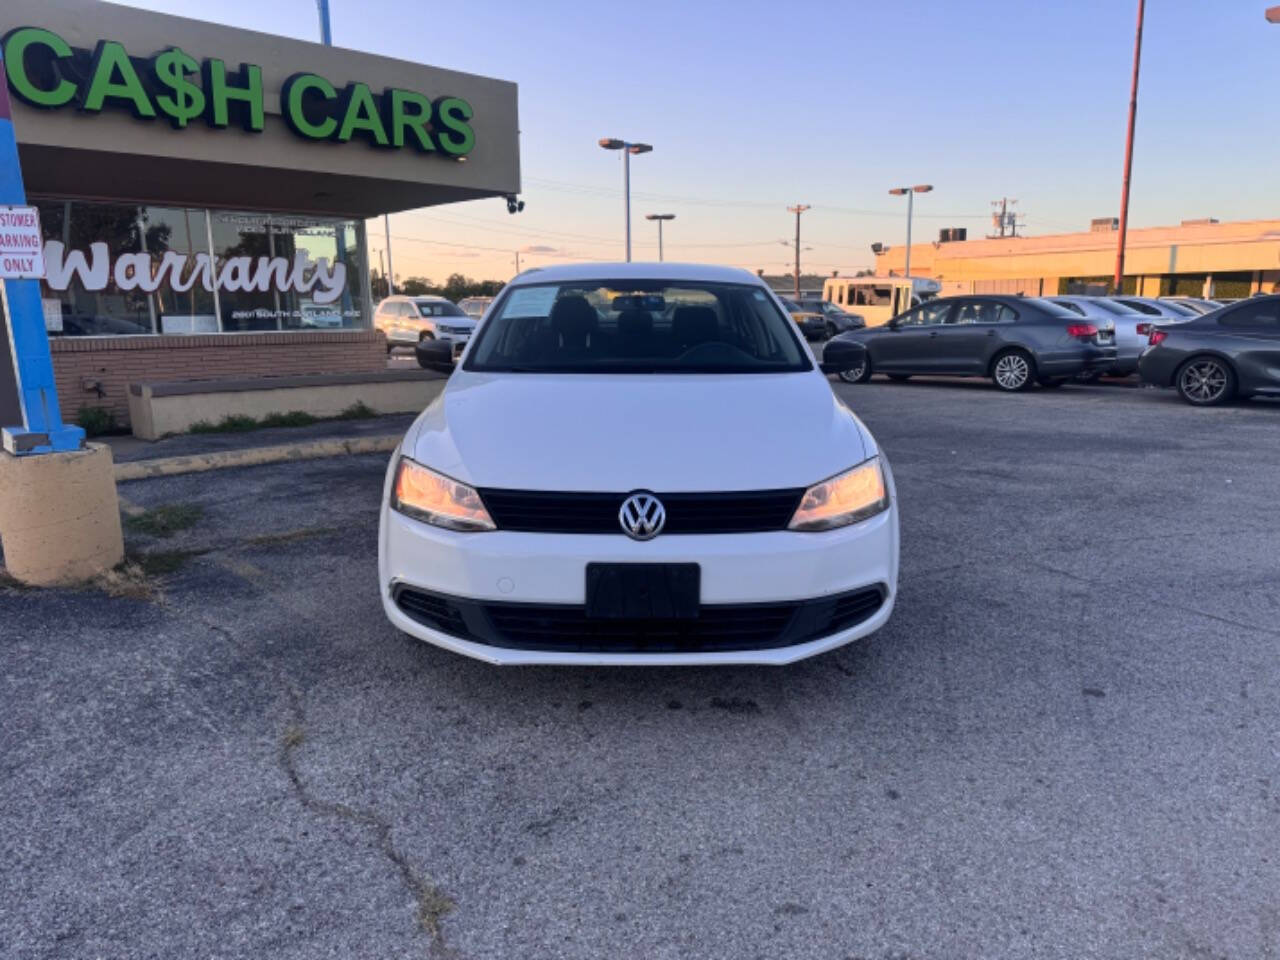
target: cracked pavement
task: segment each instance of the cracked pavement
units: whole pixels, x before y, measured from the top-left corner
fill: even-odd
[[[84,591],[0,590],[0,904],[2,958],[640,958],[1260,958],[1280,956],[1280,403],[1193,411],[1166,393],[1110,383],[1005,397],[980,383],[835,385],[888,451],[899,487],[904,543],[899,608],[877,637],[787,669],[493,669],[401,637],[383,619],[377,599],[375,537],[383,458],[366,456],[135,481],[120,490],[138,508],[198,502],[201,521],[167,539],[129,535],[130,550],[184,552],[185,566],[160,579],[161,603]]]

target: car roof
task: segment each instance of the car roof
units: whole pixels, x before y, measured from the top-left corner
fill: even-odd
[[[509,282],[512,286],[546,283],[604,280],[652,280],[693,281],[750,284],[762,287],[766,286],[758,276],[744,269],[714,265],[689,263],[621,262],[617,263],[590,263],[557,265],[526,270]]]

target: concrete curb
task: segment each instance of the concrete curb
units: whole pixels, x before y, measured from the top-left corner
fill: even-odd
[[[394,450],[402,438],[401,434],[332,439],[323,439],[280,445],[212,452],[211,453],[118,463],[114,467],[116,483],[133,480],[221,469],[261,465],[289,461],[375,453],[388,453]]]

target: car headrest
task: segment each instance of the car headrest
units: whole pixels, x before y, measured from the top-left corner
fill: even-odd
[[[641,309],[628,309],[621,312],[618,317],[617,324],[618,336],[625,338],[633,338],[642,337],[652,332],[654,324],[652,315],[648,311]]]
[[[711,307],[697,306],[683,306],[676,308],[673,314],[673,333],[676,340],[682,344],[691,345],[718,340],[718,319],[715,311]]]
[[[550,319],[553,328],[559,333],[567,337],[585,337],[596,329],[599,318],[595,309],[582,295],[569,295],[558,299],[551,310]]]

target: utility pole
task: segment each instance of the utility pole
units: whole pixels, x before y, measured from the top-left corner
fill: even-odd
[[[384,215],[385,241],[386,247],[388,295],[392,295],[395,293],[392,263],[391,240],[389,220],[389,215]]]
[[[516,273],[518,276],[520,272],[520,251],[517,249],[515,252],[515,263]]]
[[[1019,214],[1010,207],[1016,207],[1018,200],[1005,197],[991,202],[993,208],[992,223],[998,232],[987,235],[991,239],[1011,237],[1018,237],[1017,228],[1021,225],[1018,221]]]
[[[809,209],[811,205],[799,204],[787,208],[789,212],[795,213],[796,219],[795,242],[795,256],[794,295],[798,299],[800,295],[800,260],[801,238],[801,214]]]
[[[1136,116],[1145,0],[1138,0],[1138,7],[1130,101],[1129,105],[1127,133],[1117,253],[1114,281],[1114,292],[1118,294],[1122,289],[1131,176],[1133,144]]]

